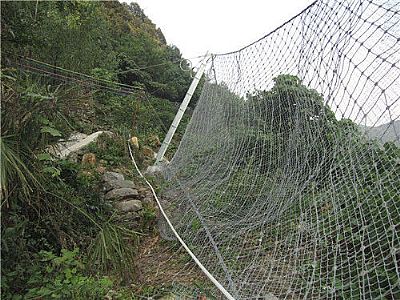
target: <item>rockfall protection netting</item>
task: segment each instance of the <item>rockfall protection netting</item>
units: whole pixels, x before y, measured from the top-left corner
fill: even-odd
[[[400,18],[398,1],[368,1],[322,0],[314,3],[300,14],[260,40],[236,52],[211,56],[204,88],[189,125],[174,158],[164,172],[166,187],[161,194],[164,209],[180,235],[201,262],[229,292],[236,299],[400,299],[400,123]]]

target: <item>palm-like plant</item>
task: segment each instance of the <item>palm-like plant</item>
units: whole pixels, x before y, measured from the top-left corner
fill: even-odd
[[[0,137],[0,147],[1,151],[0,168],[0,187],[2,199],[1,205],[7,202],[10,193],[16,189],[22,192],[25,197],[28,198],[33,190],[33,186],[38,186],[39,182],[34,174],[29,169],[21,158],[17,148],[17,144],[8,137]]]

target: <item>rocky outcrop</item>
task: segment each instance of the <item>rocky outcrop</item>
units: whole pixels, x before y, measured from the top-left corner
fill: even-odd
[[[124,179],[123,174],[115,172],[105,172],[102,177],[102,182],[104,195],[104,199],[109,202],[112,207],[118,212],[119,220],[127,227],[133,229],[139,226],[145,207],[153,206],[153,197],[151,191],[142,187],[138,188],[133,181]]]
[[[104,199],[108,201],[115,202],[126,200],[124,201],[135,199],[139,199],[139,193],[133,181],[129,180],[125,180],[124,175],[116,172],[105,172],[102,177],[103,185],[103,190],[105,194]],[[124,206],[124,207],[126,211],[126,206]],[[137,209],[133,210],[137,212]]]

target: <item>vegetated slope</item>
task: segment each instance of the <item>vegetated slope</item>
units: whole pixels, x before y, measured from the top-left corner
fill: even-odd
[[[249,299],[267,298],[269,293],[281,299],[400,299],[397,268],[399,258],[390,254],[400,241],[394,232],[400,222],[399,172],[400,148],[392,142],[381,143],[367,139],[356,123],[349,119],[337,119],[334,111],[326,103],[322,94],[306,85],[296,75],[282,74],[274,78],[272,88],[243,96],[233,93],[226,85],[207,82],[196,110],[178,150],[169,166],[163,197],[168,197],[170,205],[166,207],[167,214],[182,237],[198,258],[223,283],[231,275],[229,291],[238,292],[236,298]],[[228,72],[225,65],[215,73]],[[364,277],[365,268],[372,270]],[[205,231],[212,237],[206,238]],[[365,248],[366,252],[358,251]]]
[[[392,122],[380,125],[380,126],[373,127],[365,126],[360,126],[360,129],[365,132],[366,135],[370,138],[375,139],[379,139],[382,143],[389,142],[394,142],[398,144],[400,144],[400,120],[397,120]]]
[[[191,72],[180,69],[181,55],[176,47],[167,45],[161,31],[145,15],[137,4],[122,4],[116,1],[98,2],[86,1],[14,1],[1,3],[1,63],[1,193],[2,299],[23,298],[101,299],[112,290],[112,299],[133,299],[144,290],[149,298],[156,287],[139,287],[132,289],[130,283],[136,284],[133,264],[138,237],[151,231],[156,207],[145,206],[141,212],[139,226],[132,231],[121,226],[119,217],[102,196],[101,174],[107,171],[118,171],[141,186],[131,166],[126,143],[129,134],[139,137],[139,148],[134,152],[141,165],[152,162],[152,151],[156,151],[177,110],[176,102],[181,100],[191,80]],[[90,75],[96,78],[136,86],[136,92],[126,95],[100,89],[94,85],[78,84],[61,77],[57,68],[46,74],[30,72],[20,68],[20,56],[44,62],[54,66]],[[91,133],[100,130],[108,130],[115,134],[101,138],[97,144],[89,145],[90,163],[80,154],[74,159],[59,159],[49,154],[47,149],[73,132]],[[188,120],[186,115],[170,148],[173,152]]]
[[[147,17],[137,3],[128,4],[115,1],[94,2],[76,1],[65,1],[58,2],[46,1],[37,3],[30,1],[2,2],[2,60],[3,66],[17,59],[21,55],[40,60],[56,66],[96,76],[110,80],[117,80],[125,84],[142,86],[153,95],[173,101],[181,101],[191,80],[190,72],[182,70],[179,63],[182,57],[178,48],[172,45],[167,45],[164,35]],[[185,60],[181,65],[184,69],[188,69]]]

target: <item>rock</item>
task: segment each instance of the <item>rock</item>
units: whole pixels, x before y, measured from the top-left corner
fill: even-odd
[[[158,165],[151,165],[153,166],[149,166],[144,173],[145,175],[149,175],[154,176],[162,173],[163,169],[163,167]]]
[[[149,147],[148,146],[144,146],[142,150],[142,152],[144,156],[149,158],[154,159],[156,155],[154,151]]]
[[[104,173],[106,170],[106,168],[102,166],[98,166],[96,169],[97,172],[101,174],[105,174]]]
[[[169,241],[176,241],[177,239],[173,232],[169,226],[167,222],[163,216],[159,216],[156,220],[157,220],[157,225],[158,231],[162,239]]]
[[[142,203],[140,200],[132,199],[133,200],[128,200],[114,203],[114,206],[119,210],[122,212],[135,212],[140,210],[144,207],[142,207]]]
[[[149,204],[149,205],[153,203],[153,197],[149,196],[145,196],[143,200],[141,201],[145,204]]]
[[[127,188],[135,189],[135,183],[129,180],[109,180],[111,181],[106,181],[103,187],[103,191],[106,192],[107,192],[114,189]]]
[[[138,190],[140,198],[143,199],[146,195],[146,193],[147,189],[143,187],[140,187]]]
[[[105,200],[112,200],[116,201],[121,200],[128,198],[137,198],[139,195],[137,190],[136,189],[128,188],[120,188],[118,189],[114,189],[105,194]]]
[[[79,141],[84,139],[88,137],[88,135],[83,133],[77,132],[73,133],[72,133],[68,139],[69,142],[74,143],[79,142]]]
[[[96,163],[96,157],[94,153],[85,153],[82,158],[82,164],[93,165],[97,164]]]
[[[114,172],[105,172],[102,177],[102,180],[105,182],[107,182],[115,180],[124,180],[124,176],[122,174]]]
[[[61,156],[64,157],[67,156],[61,152],[65,151],[74,145],[78,143],[88,137],[89,136],[83,133],[75,132],[77,133],[73,133],[66,139],[60,139],[58,143],[55,145],[50,146],[47,150],[48,150],[48,152],[57,156]]]
[[[131,141],[132,145],[134,145],[136,149],[137,148],[138,150],[139,147],[138,138],[134,136],[135,137],[132,137],[130,141]]]
[[[146,194],[147,190],[147,188],[141,187],[138,189],[139,194]]]
[[[71,154],[80,150],[88,145],[92,142],[95,142],[98,138],[103,133],[108,135],[113,133],[102,131],[98,131],[88,136],[84,134],[80,133],[75,134],[70,136],[67,140],[61,141],[53,147],[48,149],[49,152],[56,155],[60,158],[64,158]]]

